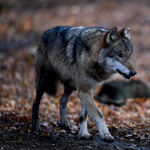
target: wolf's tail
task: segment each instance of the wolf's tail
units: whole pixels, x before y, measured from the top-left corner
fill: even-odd
[[[44,43],[42,39],[39,44],[38,48],[35,54],[35,74],[36,90],[37,90],[42,88],[45,92],[51,95],[55,95],[57,91],[57,80],[58,82],[57,76],[52,67],[51,66],[51,65],[48,58],[46,50],[47,48]]]

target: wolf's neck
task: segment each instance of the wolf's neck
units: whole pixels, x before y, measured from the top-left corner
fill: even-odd
[[[94,65],[89,68],[91,69],[86,70],[87,75],[91,78],[92,78],[97,81],[101,81],[100,82],[109,78],[111,78],[109,77],[113,75],[114,74],[109,72],[109,74],[105,69],[103,65],[99,65],[97,62],[93,64]]]

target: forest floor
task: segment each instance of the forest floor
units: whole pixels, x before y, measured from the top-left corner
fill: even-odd
[[[28,150],[32,149],[73,150],[77,149],[82,150],[96,150],[100,149],[105,150],[150,150],[150,98],[144,98],[128,99],[125,105],[120,107],[112,105],[108,105],[100,103],[96,100],[95,101],[98,107],[106,119],[106,122],[111,133],[116,140],[112,143],[106,143],[102,141],[98,135],[98,131],[95,124],[89,115],[88,128],[90,133],[93,134],[93,140],[78,140],[77,136],[78,128],[78,121],[81,109],[81,103],[77,95],[77,92],[73,92],[67,106],[68,112],[68,116],[71,126],[71,130],[67,131],[62,129],[60,125],[59,102],[63,92],[63,87],[60,83],[56,97],[50,97],[45,94],[41,100],[40,111],[40,121],[42,128],[42,134],[32,133],[31,126],[31,116],[32,104],[35,97],[35,85],[34,81],[35,77],[34,70],[34,53],[36,50],[40,37],[45,30],[58,25],[65,25],[76,26],[80,25],[85,26],[103,26],[109,28],[116,26],[121,29],[127,26],[131,26],[131,38],[134,50],[132,58],[137,75],[133,79],[142,81],[150,85],[150,50],[150,32],[149,28],[150,20],[150,4],[148,0],[138,1],[101,1],[96,0],[92,2],[89,0],[78,1],[74,2],[70,0],[65,2],[63,1],[42,0],[44,1],[37,0],[36,3],[33,1],[21,0],[9,0],[0,3],[0,60],[0,150],[15,150],[17,149]],[[117,74],[110,80],[125,80]],[[101,86],[98,86],[96,93],[98,93]]]

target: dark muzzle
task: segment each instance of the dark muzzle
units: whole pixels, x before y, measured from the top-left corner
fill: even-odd
[[[131,71],[130,72],[130,77],[136,75],[137,73],[137,72],[133,70]]]

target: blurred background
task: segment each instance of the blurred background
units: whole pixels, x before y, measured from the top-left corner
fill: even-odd
[[[4,0],[0,0],[0,117],[5,116],[1,124],[1,128],[5,128],[2,123],[6,121],[11,122],[5,115],[9,113],[13,120],[19,117],[18,114],[25,115],[26,119],[31,120],[31,115],[32,103],[35,96],[34,73],[34,54],[41,36],[44,31],[56,26],[62,25],[65,26],[99,26],[109,28],[116,26],[119,30],[125,27],[131,27],[131,40],[133,44],[133,61],[135,69],[138,74],[133,78],[136,80],[141,80],[150,85],[150,11],[150,0],[74,0]],[[58,92],[55,98],[44,95],[40,111],[41,121],[55,121],[59,120],[59,110],[55,108],[59,108],[59,100],[62,94],[63,87],[60,85]],[[80,101],[77,96],[76,91],[72,95],[68,104],[68,108],[69,114],[74,114],[72,121],[72,126],[77,124],[78,115],[80,112]],[[110,118],[112,114],[117,116],[124,113],[129,110],[129,106],[124,106],[120,112],[120,114],[116,113],[114,107],[108,107],[102,104],[101,105],[97,104],[101,111],[105,111],[104,116],[110,115],[109,116],[106,121],[109,122],[113,122]],[[150,108],[148,107],[149,101],[143,100],[143,103],[136,102],[138,110],[134,108],[133,112],[140,112],[145,113],[143,123],[145,123],[146,118],[148,118],[150,112]],[[132,115],[123,117],[124,121],[121,121],[120,127],[127,124],[127,119],[133,119]],[[117,74],[110,80],[125,80]],[[137,120],[144,117],[139,113],[137,113]]]

